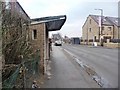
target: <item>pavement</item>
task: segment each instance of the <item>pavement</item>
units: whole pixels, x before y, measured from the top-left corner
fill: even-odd
[[[61,48],[58,46],[53,46],[53,50],[51,54],[51,59],[50,63],[51,69],[49,69],[48,73],[49,71],[49,74],[47,80],[45,80],[44,84],[40,87],[43,88],[100,88],[100,86],[93,80],[92,79],[79,65],[75,62],[73,57],[72,57]]]

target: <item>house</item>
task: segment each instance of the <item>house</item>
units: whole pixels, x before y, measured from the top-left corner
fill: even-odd
[[[28,33],[29,29],[28,26],[30,23],[30,18],[21,6],[16,0],[14,0],[14,2],[11,1],[13,0],[10,0],[6,2],[2,2],[2,55],[3,53],[5,58],[5,62],[6,64],[10,64],[12,63],[17,64],[21,62],[23,60],[20,60],[19,55],[22,54],[23,56],[22,49],[21,51],[17,50],[20,49],[23,45],[24,44],[25,44],[27,40],[28,42]],[[4,47],[7,46],[9,47]]]
[[[29,47],[27,43],[28,39],[28,33],[29,29],[28,27],[30,23],[30,19],[29,17],[18,2],[17,1],[13,2],[12,1],[14,0],[4,0],[8,2],[2,2],[2,11],[1,13],[2,17],[1,22],[2,26],[0,30],[1,32],[2,30],[2,54],[2,69],[1,67],[2,75],[2,88],[13,88],[11,87],[16,86],[17,82],[18,81],[22,83],[24,83],[19,79],[22,77],[18,75],[20,74],[16,74],[16,77],[15,77],[14,76],[16,72],[18,73],[24,70],[21,70],[21,68],[26,67],[25,64],[25,62],[23,66],[23,60],[24,62],[26,61],[30,59],[25,60],[30,56],[27,54],[32,53],[27,49],[30,49],[30,45]],[[11,78],[10,80],[10,77],[14,77],[15,78]],[[31,67],[31,69],[33,65],[32,63]],[[31,70],[30,68],[29,71]]]
[[[56,33],[58,34],[52,34],[52,39],[53,43],[57,40],[62,40],[63,39],[61,35],[59,34],[61,33]]]
[[[42,71],[44,71],[45,74],[46,72],[47,59],[48,61],[50,58],[49,42],[49,32],[52,31],[60,30],[64,24],[66,20],[66,15],[61,15],[59,16],[54,16],[46,17],[31,19],[31,23],[29,33],[29,38],[32,45],[34,49],[34,50],[38,50],[39,48],[40,52],[40,56],[41,58],[40,62]]]
[[[11,13],[11,15],[15,15],[16,14],[20,16],[26,20],[30,21],[30,17],[28,15],[24,10],[20,4],[18,4],[20,3],[16,1],[18,0],[5,0],[5,2],[2,2],[2,8],[10,11]]]
[[[69,44],[71,43],[71,39],[67,36],[65,35],[63,39],[63,42]]]
[[[82,39],[85,45],[86,44],[92,44],[92,42],[98,42],[99,45],[101,40],[105,43],[108,41],[117,41],[118,43],[119,39],[119,36],[118,36],[120,33],[118,27],[119,29],[120,25],[118,25],[118,18],[116,17],[108,17],[102,16],[102,20],[102,24],[101,25],[102,29],[100,31],[99,21],[99,17],[101,17],[101,16],[97,15],[89,15],[86,20],[82,28]]]

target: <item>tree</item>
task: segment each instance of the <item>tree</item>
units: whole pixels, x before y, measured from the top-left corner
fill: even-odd
[[[27,19],[23,18],[23,16],[17,11],[12,12],[11,9],[12,8],[6,8],[5,3],[6,2],[2,2],[2,14],[1,12],[2,20],[2,24],[1,28],[2,34],[2,55],[4,56],[5,64],[4,68],[3,69],[3,80],[7,78],[7,77],[11,75],[9,73],[14,70],[14,65],[17,65],[21,63],[21,62],[29,59],[32,55],[32,48],[29,42],[28,35],[29,26],[30,22]],[[13,67],[10,66],[12,66],[13,64]],[[10,3],[12,3],[11,1]],[[9,69],[8,67],[9,65]],[[6,70],[7,69],[9,70]]]

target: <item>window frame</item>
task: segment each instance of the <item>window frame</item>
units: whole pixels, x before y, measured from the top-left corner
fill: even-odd
[[[32,32],[32,40],[36,40],[37,38],[37,29],[33,29]]]
[[[108,31],[111,31],[112,29],[112,27],[108,27]]]
[[[93,29],[89,28],[89,32],[92,32],[92,30]]]

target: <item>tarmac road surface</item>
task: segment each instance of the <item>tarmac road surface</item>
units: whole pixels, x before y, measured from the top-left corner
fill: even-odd
[[[118,49],[113,49],[102,47],[85,46],[81,45],[72,45],[66,44],[68,45],[64,45],[60,48],[62,48],[70,52],[71,53],[80,60],[84,62],[88,65],[92,67],[99,75],[105,79],[105,82],[106,80],[108,84],[109,82],[110,87],[113,88],[117,88],[118,86]]]

